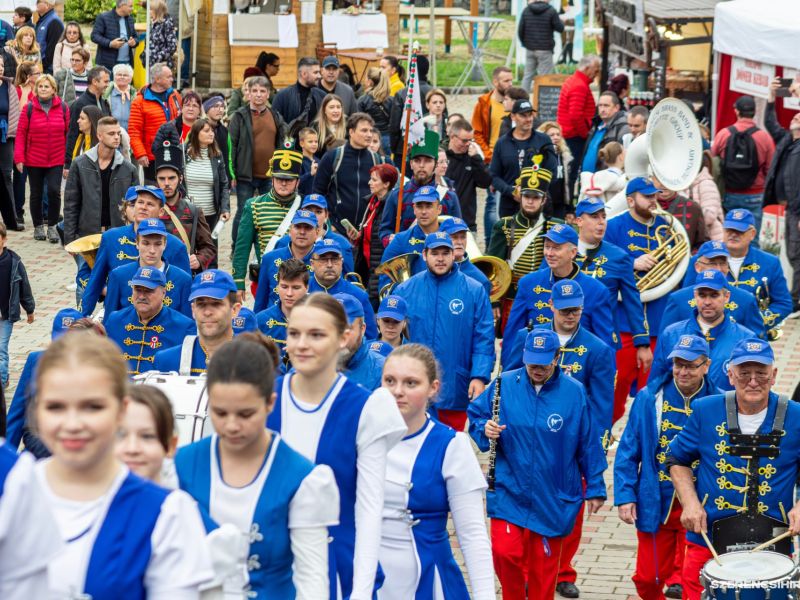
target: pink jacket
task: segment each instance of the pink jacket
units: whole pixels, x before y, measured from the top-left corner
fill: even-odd
[[[32,110],[28,111],[28,105],[21,106],[21,112],[16,137],[14,153],[14,164],[22,163],[28,167],[41,167],[45,168],[64,165],[64,160],[67,134],[70,118],[69,109],[57,95],[52,98],[52,105],[48,113],[43,110],[37,97],[31,96]],[[31,113],[30,119],[27,112]]]
[[[710,240],[723,241],[723,229],[722,225],[724,218],[721,198],[718,187],[706,167],[703,167],[685,195],[699,204],[703,213],[707,233]]]

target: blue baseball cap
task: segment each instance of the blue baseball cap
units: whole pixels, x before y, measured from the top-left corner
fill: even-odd
[[[339,293],[332,295],[336,300],[341,303],[347,315],[348,323],[353,323],[354,320],[358,318],[364,318],[365,314],[363,306],[355,297],[350,294],[344,293]]]
[[[584,304],[584,294],[581,287],[576,281],[569,279],[562,279],[554,284],[551,293],[551,300],[555,309],[560,310],[568,308],[581,308]]]
[[[412,199],[412,203],[422,202],[426,202],[430,203],[439,202],[440,200],[438,192],[435,186],[426,185],[419,188],[414,194]]]
[[[140,267],[130,281],[130,286],[138,286],[145,287],[149,289],[154,289],[158,287],[166,285],[166,280],[163,272],[159,269],[152,267]]]
[[[198,274],[193,280],[189,297],[190,302],[201,297],[221,300],[227,297],[229,293],[238,291],[231,275],[225,271],[218,269],[209,269]]]
[[[570,243],[578,246],[578,234],[568,225],[560,223],[550,228],[545,234],[544,237],[554,243],[558,244]]]
[[[545,365],[552,362],[561,345],[558,335],[553,331],[549,329],[535,329],[528,333],[524,343],[523,362],[527,365]]]
[[[78,311],[70,308],[66,308],[59,311],[56,315],[53,321],[51,336],[52,341],[56,339],[68,331],[72,324],[84,316]]]
[[[296,211],[292,219],[291,224],[294,225],[299,224],[303,224],[308,225],[314,228],[318,227],[318,221],[316,215],[310,211],[301,209]]]
[[[309,194],[304,197],[301,204],[301,208],[305,208],[309,206],[314,206],[328,210],[328,206],[327,201],[325,197],[319,194]]]
[[[340,256],[343,254],[342,250],[338,242],[334,239],[330,238],[319,240],[314,244],[313,250],[313,254],[320,256],[325,254],[334,253]]]
[[[377,314],[377,318],[389,318],[398,321],[404,321],[407,315],[407,304],[405,299],[397,295],[389,295],[381,301]]]
[[[141,236],[154,235],[160,235],[166,237],[167,235],[167,231],[163,222],[157,218],[149,218],[140,222],[137,231],[137,235]]]
[[[234,335],[250,331],[257,331],[257,318],[254,312],[250,309],[246,307],[241,307],[237,316],[233,317],[232,324]]]
[[[661,191],[660,189],[656,187],[650,179],[643,177],[636,177],[627,183],[626,190],[626,196],[631,196],[637,192],[646,195],[650,195],[655,194]]]
[[[720,271],[711,269],[709,270],[704,270],[697,274],[693,289],[696,290],[705,288],[719,291],[727,288],[727,277]]]
[[[725,243],[720,241],[707,241],[701,245],[696,255],[699,257],[713,258],[722,257],[730,258],[730,253]]]
[[[137,186],[130,186],[126,191],[124,198],[125,203],[134,203],[138,195],[137,190]]]
[[[446,232],[449,234],[469,231],[469,227],[463,219],[456,217],[452,217],[441,222],[439,229]]]
[[[156,186],[146,185],[139,185],[135,187],[135,196],[131,201],[135,202],[136,198],[140,194],[149,194],[157,199],[163,206],[166,202],[166,199],[162,190]],[[130,192],[130,187],[126,195],[126,201]]]
[[[731,365],[737,365],[748,362],[754,362],[766,365],[772,365],[774,362],[774,353],[769,343],[753,337],[741,340],[734,346],[729,363]]]
[[[755,227],[755,219],[752,213],[746,209],[740,209],[736,208],[729,211],[725,216],[723,227],[725,229],[731,229],[742,232],[746,231],[751,227]]]
[[[602,198],[598,197],[587,197],[578,202],[575,211],[576,217],[585,214],[595,214],[601,210],[605,210],[606,208],[605,204]]]
[[[708,342],[702,337],[695,335],[682,335],[677,342],[668,356],[669,359],[678,358],[688,361],[693,361],[702,356],[707,357],[711,354]]]
[[[452,239],[446,231],[439,231],[428,234],[425,239],[424,249],[432,249],[442,247],[446,247],[453,249]]]

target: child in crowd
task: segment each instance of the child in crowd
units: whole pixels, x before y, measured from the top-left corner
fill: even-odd
[[[34,319],[35,303],[32,291],[25,268],[19,255],[6,247],[7,239],[7,230],[5,225],[0,222],[0,378],[3,388],[7,388],[9,381],[9,345],[14,323],[20,320],[20,305],[26,311],[28,323],[33,323]]]
[[[302,164],[298,191],[301,197],[312,193],[312,187],[318,164],[315,158],[319,145],[318,133],[312,127],[307,127],[300,130],[298,134],[299,145],[303,155],[303,160]]]

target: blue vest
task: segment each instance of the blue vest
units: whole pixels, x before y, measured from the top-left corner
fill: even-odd
[[[47,32],[50,22],[60,20],[53,8],[39,19],[36,25],[36,40],[40,47],[41,56],[43,57],[46,55],[47,47]]]
[[[157,352],[155,357],[153,370],[163,372],[179,372],[183,341],[180,344]],[[192,347],[192,354],[190,370],[190,376],[196,376],[207,372],[207,354],[200,344],[199,337],[196,337]]]
[[[295,598],[296,592],[292,580],[293,557],[289,532],[289,505],[306,477],[312,472],[314,465],[279,439],[273,461],[256,505],[250,535],[250,548],[248,564],[249,591],[256,594],[252,597],[261,600],[276,598],[291,600]],[[176,454],[175,463],[180,487],[194,498],[198,503],[207,531],[212,531],[220,526],[210,517],[211,497],[211,469],[221,469],[221,465],[211,463],[211,443],[218,444],[218,437],[214,435],[184,447]],[[273,438],[265,462],[275,443]]]
[[[106,297],[104,303],[106,314],[113,312],[132,305],[132,293],[130,282],[140,266],[138,261],[117,268],[111,271],[108,276]],[[164,305],[183,314],[188,317],[192,318],[191,305],[188,299],[192,282],[191,276],[186,272],[171,265],[165,260],[164,265],[164,274],[166,279]]]
[[[274,249],[262,257],[258,280],[257,291],[253,307],[253,311],[257,313],[279,302],[278,290],[278,271],[280,266],[287,260],[293,258],[293,253],[288,245]],[[313,252],[309,252],[302,260],[307,267],[310,272],[311,270],[310,262]]]

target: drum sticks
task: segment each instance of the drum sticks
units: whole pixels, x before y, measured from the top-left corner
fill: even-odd
[[[720,560],[718,554],[711,543],[705,531],[700,531],[704,541],[711,552],[713,557],[715,561],[718,565],[723,566]]]

